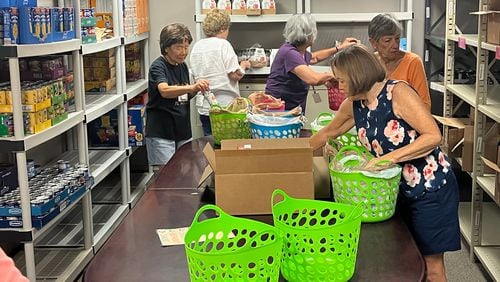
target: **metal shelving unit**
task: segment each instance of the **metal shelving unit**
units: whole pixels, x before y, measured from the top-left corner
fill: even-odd
[[[467,15],[473,20],[477,17],[477,30],[473,33],[463,34],[457,23],[457,6],[464,2],[459,0],[447,0],[446,23],[445,80],[444,111],[446,116],[451,116],[453,112],[453,98],[458,98],[474,108],[474,147],[472,181],[472,203],[461,203],[460,212],[460,221],[462,234],[470,246],[471,259],[478,259],[493,280],[500,280],[500,229],[498,223],[500,219],[500,207],[494,202],[483,201],[484,194],[494,198],[495,179],[493,175],[484,174],[484,165],[480,157],[484,151],[484,139],[486,132],[487,118],[499,123],[500,119],[500,98],[498,94],[498,82],[489,69],[496,63],[489,60],[490,53],[500,47],[486,42],[486,16]],[[476,55],[476,79],[475,84],[467,85],[454,84],[454,69],[456,49],[466,47],[470,49],[472,53]],[[477,10],[482,11],[487,10],[488,0],[478,0]],[[488,80],[492,81],[494,85],[489,85]]]

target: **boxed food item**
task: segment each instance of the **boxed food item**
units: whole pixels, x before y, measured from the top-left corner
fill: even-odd
[[[113,29],[113,22],[112,13],[108,12],[106,13],[100,12],[96,12],[98,13],[95,13],[96,22],[96,26],[100,28],[104,28]]]
[[[145,145],[144,141],[145,129],[145,105],[135,105],[128,108],[128,145],[132,147],[141,146]]]
[[[274,0],[262,0],[262,4],[261,11],[262,9],[262,14],[276,14],[276,5]]]
[[[116,67],[106,68],[95,67],[97,68],[91,67],[85,67],[84,70],[84,75],[85,81],[102,81],[107,80],[112,78],[116,78]]]
[[[210,165],[209,169],[215,173],[215,182],[216,204],[228,213],[237,215],[252,214],[271,214],[271,196],[273,191],[278,188],[285,190],[287,194],[299,198],[314,199],[313,160],[312,151],[307,138],[296,138],[294,139],[250,139],[222,140],[221,149],[215,150],[208,144],[204,149],[204,153]],[[203,176],[208,177],[210,172]],[[204,182],[203,178],[200,183]]]
[[[233,0],[232,5],[232,14],[235,15],[246,15],[246,4],[245,0]]]
[[[88,57],[108,58],[114,57],[116,53],[116,49],[114,48],[110,48],[112,49],[107,49],[107,50],[95,53],[92,54],[87,56]]]
[[[112,90],[115,87],[116,83],[116,78],[111,78],[107,80],[97,81],[85,81],[85,91],[88,92],[108,92]]]
[[[116,110],[112,110],[99,118],[90,122],[87,126],[89,138],[89,147],[118,147],[119,143],[118,142],[119,139],[118,134],[118,119]]]
[[[225,11],[227,14],[231,14],[231,0],[219,0],[217,4],[217,9]]]
[[[246,15],[261,15],[261,11],[260,0],[247,0],[246,13]]]
[[[210,10],[215,9],[217,8],[217,4],[215,0],[203,0],[202,5],[202,14],[207,14]]]
[[[109,68],[114,67],[116,62],[116,58],[115,56],[107,57],[84,56],[83,60],[84,64],[84,67],[92,67]]]

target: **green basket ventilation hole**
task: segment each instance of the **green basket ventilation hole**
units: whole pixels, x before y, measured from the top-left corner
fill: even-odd
[[[285,242],[281,270],[283,277],[289,281],[347,281],[353,276],[355,267],[361,224],[361,218],[362,210],[360,206],[356,207],[351,205],[322,201],[297,199],[290,197],[283,191],[278,189],[274,191],[272,198],[272,211],[275,226],[283,232]],[[281,196],[283,200],[275,204],[276,196]]]
[[[192,224],[185,236],[185,247],[191,281],[278,281],[280,264],[282,254],[283,240],[280,233],[275,227],[257,221],[230,216],[214,205],[206,205],[199,209],[195,216]],[[201,215],[208,210],[216,211],[218,217],[206,219],[199,221]]]
[[[352,172],[346,172],[335,170],[335,162],[347,152],[354,152],[359,155],[365,154],[362,148],[351,146],[347,146],[341,148],[330,164],[329,167],[332,183],[334,197],[336,202],[354,205],[362,204],[363,210],[362,222],[378,222],[386,220],[390,218],[394,215],[399,189],[401,175],[401,171],[398,165],[399,173],[389,178],[376,177],[376,174],[369,174],[370,176],[358,171]]]
[[[247,139],[251,138],[250,128],[249,124],[246,119],[246,113],[210,113],[209,118],[210,118],[212,133],[214,140],[215,144],[220,144],[221,140],[230,139]]]

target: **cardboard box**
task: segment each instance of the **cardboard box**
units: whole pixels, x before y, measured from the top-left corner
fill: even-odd
[[[464,139],[464,130],[466,125],[470,124],[470,119],[462,118],[447,118],[439,116],[433,115],[436,120],[442,124],[445,125],[445,129],[448,133],[448,140],[442,140],[441,148],[448,156],[453,157],[461,157]]]
[[[496,123],[490,128],[489,129],[484,137],[484,149],[483,154],[482,156],[487,159],[493,163],[500,165],[500,164],[497,159],[498,150],[498,146],[500,142],[500,124]],[[494,171],[485,168],[485,173],[493,173]]]
[[[84,63],[84,67],[94,67],[109,68],[114,67],[116,62],[116,58],[115,56],[107,57],[97,57],[89,55],[90,56],[84,56],[83,59]]]
[[[116,78],[109,78],[111,79],[100,81],[85,81],[85,91],[88,92],[108,92],[112,90],[115,87],[116,83]]]
[[[331,197],[332,189],[331,184],[331,180],[328,161],[325,157],[321,156],[313,156],[313,169],[315,197],[317,199],[328,199]]]
[[[489,43],[499,45],[500,43],[500,11],[492,11],[487,17],[487,37],[486,41]]]
[[[474,126],[470,125],[466,125],[463,130],[463,139],[462,160],[462,170],[464,171],[471,172],[473,171],[473,167],[474,145]]]
[[[294,197],[310,199],[314,198],[313,162],[312,151],[307,138],[293,138],[291,139],[254,139],[222,140],[220,150],[215,150],[208,144],[204,149],[204,153],[215,175],[216,204],[230,214],[242,215],[249,214],[271,214],[271,196],[273,191],[278,188],[283,189],[288,194]],[[200,183],[204,182],[203,178]]]
[[[496,164],[493,162],[483,157],[481,157],[485,165],[485,169],[487,167],[493,170],[495,174],[495,185],[493,193],[493,196],[496,203],[500,205],[500,168],[498,164],[499,162],[500,164],[500,147],[499,147],[497,155],[497,162]]]
[[[88,67],[84,67],[84,77],[85,81],[100,81],[107,80],[112,78],[116,78],[116,69],[115,67],[107,68],[102,68],[96,67],[98,68]]]

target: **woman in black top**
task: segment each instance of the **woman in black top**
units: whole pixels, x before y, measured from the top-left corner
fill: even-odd
[[[175,23],[163,28],[160,35],[160,47],[162,55],[153,62],[149,70],[149,80],[148,91],[149,98],[146,110],[146,142],[149,165],[158,166],[166,164],[175,152],[177,148],[191,139],[190,108],[189,100],[199,91],[208,91],[208,80],[199,80],[190,85],[189,72],[185,60],[187,56],[192,37],[187,27],[183,24]]]

